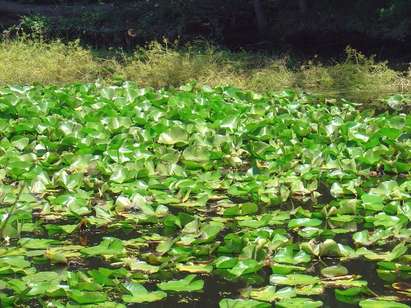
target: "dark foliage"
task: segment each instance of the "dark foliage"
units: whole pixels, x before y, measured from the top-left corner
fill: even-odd
[[[34,14],[43,16],[49,22],[49,34],[65,38],[81,37],[87,42],[97,46],[116,46],[130,47],[149,41],[165,37],[171,40],[191,41],[197,39],[206,39],[233,48],[262,49],[275,46],[285,49],[293,48],[307,52],[326,54],[335,50],[341,50],[348,44],[360,49],[376,53],[405,53],[409,46],[411,30],[411,1],[405,0],[318,0],[314,1],[302,0],[147,0],[121,1],[90,1],[34,0],[30,1],[0,1],[0,25],[7,28],[12,22],[17,23],[19,16]]]

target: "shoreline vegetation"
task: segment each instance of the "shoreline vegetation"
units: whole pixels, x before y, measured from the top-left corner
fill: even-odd
[[[94,50],[81,46],[78,41],[66,43],[59,41],[46,41],[40,38],[22,37],[0,41],[0,85],[10,85],[53,84],[60,85],[78,82],[92,82],[100,80],[110,83],[127,80],[135,82],[141,87],[166,88],[173,88],[195,81],[198,86],[207,85],[211,86],[228,85],[259,92],[275,91],[292,88],[330,96],[337,95],[349,98],[354,97],[360,101],[371,101],[395,93],[411,93],[411,68],[399,71],[391,68],[387,62],[378,62],[372,57],[368,57],[347,46],[345,59],[325,64],[316,58],[300,62],[289,56],[271,56],[262,53],[234,52],[218,48],[206,43],[180,46],[176,43],[162,42],[153,42],[130,53],[126,53],[120,50]]]

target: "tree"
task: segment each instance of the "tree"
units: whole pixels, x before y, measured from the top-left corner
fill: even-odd
[[[264,11],[262,5],[261,0],[253,0],[254,10],[255,15],[258,29],[259,34],[260,38],[264,38],[266,35],[267,26],[267,22]]]

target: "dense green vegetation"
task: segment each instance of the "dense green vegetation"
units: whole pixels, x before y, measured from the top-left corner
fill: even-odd
[[[139,86],[156,88],[181,86],[189,82],[195,82],[200,86],[207,85],[212,86],[231,85],[239,88],[261,92],[296,88],[317,93],[325,94],[330,97],[335,95],[352,98],[358,101],[375,102],[389,94],[398,93],[409,93],[411,89],[411,70],[398,71],[389,67],[387,63],[375,61],[372,57],[367,57],[347,47],[345,60],[324,65],[319,60],[300,61],[284,56],[271,56],[246,52],[232,52],[214,47],[207,44],[193,44],[178,48],[172,44],[151,43],[147,48],[141,48],[131,54],[115,51],[108,53],[96,53],[75,43],[66,44],[57,41],[47,42],[40,38],[23,38],[0,42],[0,85],[17,84],[64,84],[82,81],[93,82],[98,79],[110,84],[127,80],[136,82]]]
[[[389,98],[385,112],[359,107],[347,100],[337,101],[291,92],[260,94],[231,87],[197,88],[187,85],[178,90],[160,90],[142,89],[128,82],[121,85],[81,84],[66,86],[7,87],[0,90],[0,233],[3,245],[0,249],[0,301],[2,306],[93,307],[122,307],[127,303],[160,302],[171,307],[200,300],[203,306],[228,308],[237,307],[337,307],[338,303],[353,303],[363,307],[408,307],[410,274],[411,166],[411,116],[406,110],[407,97],[398,95]]]

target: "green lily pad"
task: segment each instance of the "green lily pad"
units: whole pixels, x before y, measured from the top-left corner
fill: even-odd
[[[294,298],[290,299],[287,299],[280,301],[276,303],[276,307],[283,308],[315,308],[322,307],[323,303],[320,301],[315,301],[305,298]]]
[[[163,144],[172,145],[178,143],[186,143],[188,139],[188,135],[185,130],[179,127],[173,127],[168,130],[168,131],[161,133],[159,137],[158,142]]]
[[[276,262],[283,263],[287,263],[296,265],[302,263],[308,263],[311,259],[310,255],[303,251],[301,251],[295,252],[293,248],[290,246],[288,246],[284,248],[280,248],[274,257],[274,261]]]
[[[85,255],[90,256],[109,256],[107,257],[118,256],[123,255],[125,251],[121,240],[114,238],[105,238],[99,245],[91,247],[81,249],[80,252]]]
[[[68,295],[69,295],[69,298],[78,303],[83,305],[86,304],[93,304],[104,303],[107,299],[107,295],[101,292],[88,292],[76,290],[71,290]]]
[[[271,305],[267,303],[257,301],[253,300],[233,299],[222,299],[219,303],[219,307],[222,308],[267,308],[271,307]]]
[[[348,269],[345,267],[341,265],[336,265],[332,266],[326,267],[321,270],[321,274],[325,277],[330,277],[343,276],[348,274]]]
[[[214,268],[210,265],[204,264],[206,265],[198,264],[177,264],[176,267],[176,269],[183,272],[198,273],[211,273],[213,269]]]
[[[166,282],[159,283],[158,286],[161,290],[165,291],[186,292],[193,292],[200,291],[203,289],[204,285],[204,281],[200,279],[196,279],[197,275],[189,275],[184,278],[180,280],[174,280]]]
[[[360,302],[359,301],[359,306],[362,308],[405,308],[409,307],[408,305],[400,303],[394,301],[390,301],[374,299],[368,299]]]
[[[149,292],[145,287],[140,284],[136,283],[125,283],[127,284],[123,284],[123,285],[131,295],[124,295],[122,296],[122,300],[127,303],[135,303],[154,302],[159,301],[167,297],[166,293],[162,291],[157,291]]]
[[[253,259],[248,259],[250,260],[240,260],[234,267],[229,270],[228,271],[235,276],[239,277],[246,274],[254,273],[256,272],[262,268],[262,264]]]
[[[283,299],[295,297],[297,294],[294,288],[288,287],[283,288],[278,290],[273,286],[268,286],[258,289],[252,289],[247,295],[256,300],[262,301],[271,302],[277,301]]]
[[[274,274],[270,276],[270,283],[274,285],[286,285],[293,286],[302,285],[300,286],[307,285],[311,285],[320,282],[319,278],[314,276],[302,274],[291,274],[284,276]]]

